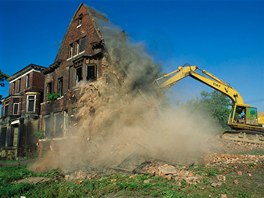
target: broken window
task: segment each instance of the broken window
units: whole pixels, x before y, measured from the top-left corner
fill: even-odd
[[[62,96],[63,94],[63,78],[61,77],[62,78],[58,78],[58,92],[59,96]]]
[[[84,37],[80,39],[80,47],[79,51],[80,53],[84,51],[85,51],[86,41],[86,37]]]
[[[68,56],[68,58],[72,58],[73,54],[73,43],[69,45]]]
[[[27,98],[27,112],[35,112],[36,97],[36,95],[28,95]]]
[[[19,113],[19,98],[14,98],[13,101],[13,115],[18,115]]]
[[[77,20],[77,28],[81,26],[82,24],[82,20],[83,16],[84,15],[80,14]]]
[[[47,95],[51,93],[52,93],[52,82],[48,82],[50,83],[47,83],[46,90]]]
[[[83,80],[82,73],[82,67],[80,67],[76,69],[76,83],[81,82],[79,81]]]
[[[87,68],[87,79],[88,81],[92,81],[96,80],[97,73],[96,69],[96,65],[88,65]]]
[[[25,87],[28,88],[29,86],[29,74],[27,74],[25,78]]]

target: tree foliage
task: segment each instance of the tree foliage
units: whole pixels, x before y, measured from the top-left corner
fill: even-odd
[[[0,70],[0,87],[4,87],[5,86],[4,82],[9,76],[5,74]],[[2,95],[0,93],[0,101],[2,99]]]
[[[203,91],[202,91],[200,95],[200,98],[196,100],[191,102],[194,106],[199,109],[200,108],[207,113],[208,113],[208,115],[213,117],[223,128],[228,128],[227,122],[228,124],[228,118],[230,111],[229,107],[230,105],[230,99],[226,96],[223,94],[215,90],[211,92]]]

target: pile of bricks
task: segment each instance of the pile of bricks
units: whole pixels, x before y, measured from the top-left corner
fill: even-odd
[[[208,165],[212,164],[217,166],[218,165],[238,164],[256,164],[260,163],[264,161],[264,156],[262,155],[250,155],[232,154],[220,154],[214,153],[216,154],[207,155],[209,156],[205,157],[205,163]]]
[[[142,171],[143,171],[152,175],[155,175],[160,176],[169,180],[174,180],[180,184],[181,181],[184,180],[189,184],[196,184],[201,182],[202,177],[198,175],[195,175],[192,171],[188,170],[185,166],[177,167],[172,165],[164,164],[156,162],[153,162],[142,169]]]

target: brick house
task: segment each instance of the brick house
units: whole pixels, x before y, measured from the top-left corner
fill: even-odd
[[[77,102],[80,97],[80,91],[77,85],[82,81],[93,82],[102,76],[106,59],[104,53],[104,44],[102,36],[94,20],[94,16],[96,13],[96,17],[105,18],[105,17],[95,12],[95,11],[84,4],[81,4],[73,16],[62,42],[54,62],[44,71],[45,77],[44,101],[41,105],[41,128],[45,133],[45,137],[49,139],[54,139],[63,137],[70,132],[69,127],[72,126],[75,121],[75,115],[79,105]]]
[[[36,139],[34,135],[39,129],[39,122],[38,120],[40,112],[40,104],[43,100],[44,74],[42,73],[46,68],[35,64],[31,64],[16,73],[8,78],[9,84],[9,94],[6,98],[2,99],[2,114],[0,120],[0,143],[1,157],[4,158],[23,157],[34,148],[36,143]]]

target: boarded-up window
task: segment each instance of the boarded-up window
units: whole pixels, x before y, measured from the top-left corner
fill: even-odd
[[[34,95],[28,95],[27,98],[27,112],[35,112],[35,110],[36,96]]]
[[[96,65],[88,65],[87,68],[87,79],[88,81],[92,81],[96,80],[97,73],[96,69]]]
[[[50,115],[46,115],[44,118],[45,122],[45,136],[48,138],[52,137],[52,133],[53,123],[51,119]]]
[[[64,117],[62,112],[54,114],[55,118],[55,137],[61,137],[63,136],[64,124]]]
[[[82,37],[84,38],[80,39],[80,47],[79,51],[81,52],[85,51],[86,41],[86,37]]]

